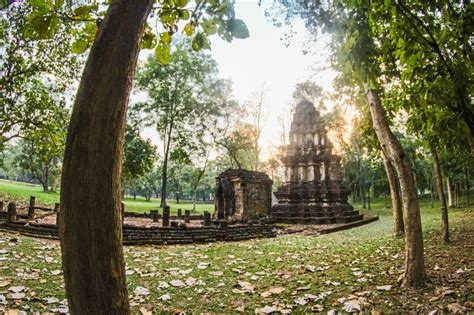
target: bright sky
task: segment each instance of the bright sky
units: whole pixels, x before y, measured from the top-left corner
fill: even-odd
[[[260,7],[256,0],[237,0],[235,8],[237,17],[243,19],[249,28],[250,37],[244,40],[234,40],[229,44],[216,36],[211,37],[212,44],[210,53],[218,63],[221,78],[229,78],[233,81],[234,95],[239,103],[244,104],[251,94],[265,85],[267,92],[265,100],[265,110],[268,114],[267,122],[262,134],[261,142],[262,152],[264,160],[268,156],[271,147],[279,144],[279,137],[280,131],[277,117],[285,112],[287,117],[292,105],[292,94],[297,83],[310,79],[326,89],[330,89],[334,73],[330,70],[315,70],[327,66],[327,56],[324,42],[312,43],[315,54],[303,54],[308,38],[308,33],[302,23],[297,23],[292,26],[297,31],[289,47],[285,47],[285,43],[281,39],[290,30],[284,27],[276,28],[265,14],[265,10],[269,4],[264,3]],[[152,130],[147,130],[143,135],[151,138],[154,143],[159,144],[157,134]]]

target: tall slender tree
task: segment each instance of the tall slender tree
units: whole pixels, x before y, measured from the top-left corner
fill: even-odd
[[[164,65],[157,61],[154,57],[150,57],[145,65],[138,69],[136,84],[139,89],[146,92],[149,100],[134,105],[135,108],[140,109],[146,113],[147,124],[155,126],[163,143],[163,155],[161,205],[166,206],[168,174],[168,166],[171,158],[184,160],[189,159],[190,155],[204,144],[204,139],[215,124],[226,106],[227,82],[217,78],[217,64],[208,54],[192,51],[189,41],[184,40],[177,42],[168,65]]]

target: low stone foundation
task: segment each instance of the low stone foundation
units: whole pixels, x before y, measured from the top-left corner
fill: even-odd
[[[125,224],[123,230],[123,241],[124,245],[131,245],[154,244],[160,245],[173,244],[178,244],[201,243],[223,241],[238,241],[259,238],[276,237],[276,232],[272,226],[259,224],[257,225],[235,225],[231,226],[187,227],[143,227]],[[54,224],[46,224],[22,221],[10,222],[6,222],[0,223],[0,230],[17,232],[23,235],[51,239],[59,239],[57,226]]]
[[[157,212],[153,211],[141,214],[130,212],[124,212],[123,237],[123,244],[128,245],[157,244],[157,245],[178,244],[203,243],[222,241],[239,241],[260,238],[274,237],[280,234],[300,233],[310,235],[328,233],[365,224],[374,221],[377,217],[364,218],[351,208],[343,212],[343,217],[330,213],[330,208],[306,206],[299,208],[292,205],[291,216],[285,216],[286,210],[282,211],[277,219],[270,220],[266,219],[244,223],[231,224],[224,220],[212,220],[209,211],[203,214],[191,215],[188,209],[183,216],[180,210],[176,216],[169,216],[166,210],[163,216]],[[59,240],[58,228],[56,222],[59,207],[56,205],[54,209],[34,206],[24,207],[16,207],[15,202],[10,202],[5,212],[0,206],[0,231],[14,232],[28,236]],[[270,223],[286,223],[290,225],[274,225]],[[317,227],[312,224],[325,224]],[[303,227],[296,224],[306,223]],[[166,225],[163,219],[167,220]],[[273,209],[278,211],[278,207]]]

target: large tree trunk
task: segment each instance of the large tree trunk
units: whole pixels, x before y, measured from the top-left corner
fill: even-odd
[[[121,165],[123,150],[126,111],[145,23],[154,1],[150,0],[133,1],[129,0],[113,0],[104,19],[101,24],[87,61],[78,91],[68,131],[61,184],[61,239],[62,259],[68,304],[72,314],[129,314],[130,310],[126,285],[124,259],[122,248],[121,187]]]
[[[393,133],[390,129],[386,116],[386,113],[383,107],[376,91],[368,89],[367,93],[368,101],[374,128],[380,143],[384,152],[397,171],[400,184],[402,200],[405,231],[405,266],[404,285],[411,286],[416,286],[423,285],[426,279],[426,273],[424,263],[424,253],[420,209],[417,197],[417,189],[415,185],[413,174],[408,157]]]
[[[394,225],[394,233],[399,236],[404,234],[404,229],[403,216],[400,196],[399,193],[397,179],[391,163],[389,159],[382,153],[385,169],[390,189],[391,198],[392,204],[392,210]]]
[[[441,237],[444,243],[449,243],[449,233],[448,216],[448,212],[445,195],[443,185],[442,174],[438,156],[437,151],[432,143],[430,146],[433,162],[436,184],[437,191],[440,202],[441,208]]]

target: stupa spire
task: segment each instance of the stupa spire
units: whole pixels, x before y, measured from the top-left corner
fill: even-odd
[[[286,154],[281,160],[285,169],[284,183],[275,194],[279,203],[273,207],[271,216],[275,222],[298,223],[325,223],[348,222],[363,219],[348,203],[347,198],[349,191],[342,185],[340,166],[340,157],[332,153],[332,145],[327,135],[327,131],[322,121],[321,116],[312,103],[306,100],[302,100],[297,105],[294,113],[289,135],[289,144]]]

